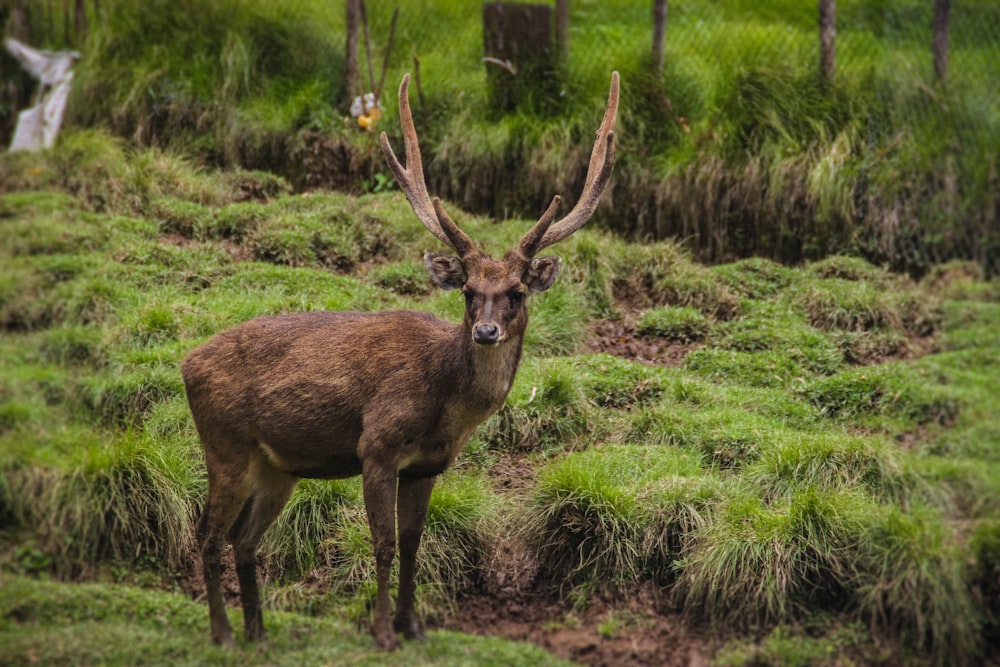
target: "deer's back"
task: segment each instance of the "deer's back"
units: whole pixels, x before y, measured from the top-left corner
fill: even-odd
[[[204,441],[216,433],[235,434],[282,450],[293,451],[304,460],[356,455],[355,447],[366,422],[398,430],[400,436],[433,430],[447,399],[435,403],[435,391],[448,391],[460,380],[446,352],[459,327],[425,314],[407,310],[373,313],[317,312],[257,318],[222,332],[191,352],[182,362],[182,372],[193,416]]]

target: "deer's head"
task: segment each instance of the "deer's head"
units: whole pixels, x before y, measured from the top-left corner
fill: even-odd
[[[584,225],[593,213],[610,176],[614,161],[614,128],[618,104],[619,88],[618,72],[613,72],[606,110],[593,149],[583,192],[573,209],[563,218],[555,220],[562,199],[557,194],[544,213],[517,245],[506,252],[501,259],[496,259],[478,249],[470,238],[454,223],[436,196],[432,201],[426,189],[417,137],[410,110],[408,96],[409,75],[404,76],[399,89],[399,105],[407,163],[405,169],[391,148],[386,133],[382,133],[380,139],[389,166],[417,216],[428,230],[453,250],[455,254],[427,253],[425,261],[434,283],[444,289],[462,289],[466,300],[465,324],[475,343],[481,345],[498,345],[522,335],[527,322],[526,302],[528,295],[548,289],[557,277],[561,264],[557,256],[536,256],[543,249],[567,237]]]

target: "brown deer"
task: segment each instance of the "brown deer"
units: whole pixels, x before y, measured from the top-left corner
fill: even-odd
[[[399,107],[408,165],[403,168],[383,132],[380,140],[389,165],[421,223],[458,255],[428,253],[424,259],[434,283],[445,289],[462,289],[467,304],[462,324],[452,324],[420,312],[312,312],[257,318],[220,333],[194,350],[181,362],[187,397],[206,454],[208,498],[197,528],[214,642],[231,645],[234,638],[225,611],[220,580],[220,557],[226,538],[233,545],[247,640],[265,640],[256,572],[256,551],[263,533],[281,511],[300,478],[336,479],[362,474],[363,495],[376,558],[377,588],[373,633],[379,647],[390,650],[399,646],[398,631],[408,638],[422,638],[424,629],[414,612],[415,561],[434,480],[453,462],[477,427],[503,405],[518,368],[527,321],[526,295],[548,289],[558,274],[560,258],[535,254],[577,231],[591,216],[612,172],[619,80],[615,71],[605,114],[593,149],[584,189],[576,206],[563,218],[554,222],[560,200],[558,195],[523,239],[498,261],[480,251],[444,210],[439,199],[429,199],[408,99],[408,74],[399,87]],[[397,515],[400,564],[397,609],[391,619],[390,570],[397,546]]]

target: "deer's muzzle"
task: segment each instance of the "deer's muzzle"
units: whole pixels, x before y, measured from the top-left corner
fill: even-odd
[[[492,345],[500,342],[500,328],[494,324],[488,323],[486,324],[478,324],[474,327],[473,334],[473,339],[477,344],[486,345]]]

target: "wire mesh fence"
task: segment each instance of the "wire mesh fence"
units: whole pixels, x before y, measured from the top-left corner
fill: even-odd
[[[797,117],[796,103],[762,89],[776,81],[807,89],[820,74],[819,3],[802,1],[693,0],[666,2],[662,117],[651,121],[679,127],[689,138],[658,145],[658,153],[639,151],[645,161],[662,165],[655,177],[645,177],[643,188],[627,190],[626,214],[611,225],[639,237],[682,236],[707,260],[720,260],[753,253],[793,260],[830,250],[860,251],[875,260],[916,271],[955,257],[976,260],[991,273],[997,273],[1000,250],[998,157],[1000,144],[1000,2],[984,0],[947,3],[928,0],[842,0],[834,3],[833,104],[847,108],[828,110],[817,104],[818,113],[839,116],[834,123],[823,117]],[[654,69],[654,0],[608,2],[569,0],[568,53],[563,74],[570,83],[590,82],[599,87],[607,71]],[[713,182],[700,170],[669,155],[673,152],[691,155],[691,142],[729,144],[712,136],[743,131],[744,121],[780,147],[754,164],[754,156],[724,155],[729,170]],[[481,21],[480,1],[424,2],[424,6],[474,24]],[[935,9],[949,5],[945,68],[934,60]],[[417,22],[410,37],[414,50],[443,37],[430,22]],[[744,147],[749,154],[764,155],[769,148],[756,143]],[[696,158],[707,164],[718,156],[704,149]],[[799,175],[789,165],[788,153],[799,155]],[[831,237],[812,241],[812,251],[800,241],[807,235]],[[766,189],[753,197],[733,195],[739,190]],[[469,53],[455,55],[473,61],[479,55],[471,44]],[[626,118],[621,129],[623,139],[631,129]],[[684,197],[695,197],[712,204],[685,202]],[[798,129],[798,124],[818,126],[816,131]],[[752,168],[764,176],[748,178]],[[761,104],[765,94],[778,98]],[[732,114],[750,118],[733,122]],[[788,184],[798,178],[799,191]]]
[[[541,109],[559,119],[559,105],[576,91],[593,90],[593,100],[606,93],[607,75],[613,68],[624,72],[618,172],[613,186],[617,212],[606,224],[634,237],[681,237],[705,260],[721,260],[758,253],[792,261],[831,251],[858,251],[887,264],[918,269],[955,257],[974,259],[993,274],[1000,270],[1000,34],[1000,3],[996,0],[829,0],[835,11],[833,74],[828,86],[817,85],[821,69],[818,1],[794,0],[570,0],[550,2],[555,36],[559,4],[569,11],[561,44],[553,44],[559,66],[545,86],[555,102]],[[393,8],[401,7],[391,58],[397,68],[421,61],[433,88],[459,97],[470,84],[485,85],[493,64],[485,60],[481,0],[366,0],[376,63],[381,63]],[[90,2],[15,0],[0,9],[6,32],[29,29],[42,36],[39,46],[81,48],[81,35],[116,6],[137,0]],[[296,0],[293,11],[313,13],[339,51],[344,39],[344,1]],[[0,113],[9,119],[26,100],[24,79],[0,53],[5,94],[0,94]],[[950,6],[945,75],[933,55],[935,9]],[[463,206],[482,211],[508,210],[491,192],[459,201]],[[665,18],[662,70],[654,53],[654,7],[660,4]],[[199,0],[214,6],[237,0]],[[152,10],[159,3],[137,3]],[[84,21],[74,13],[83,6]]]

